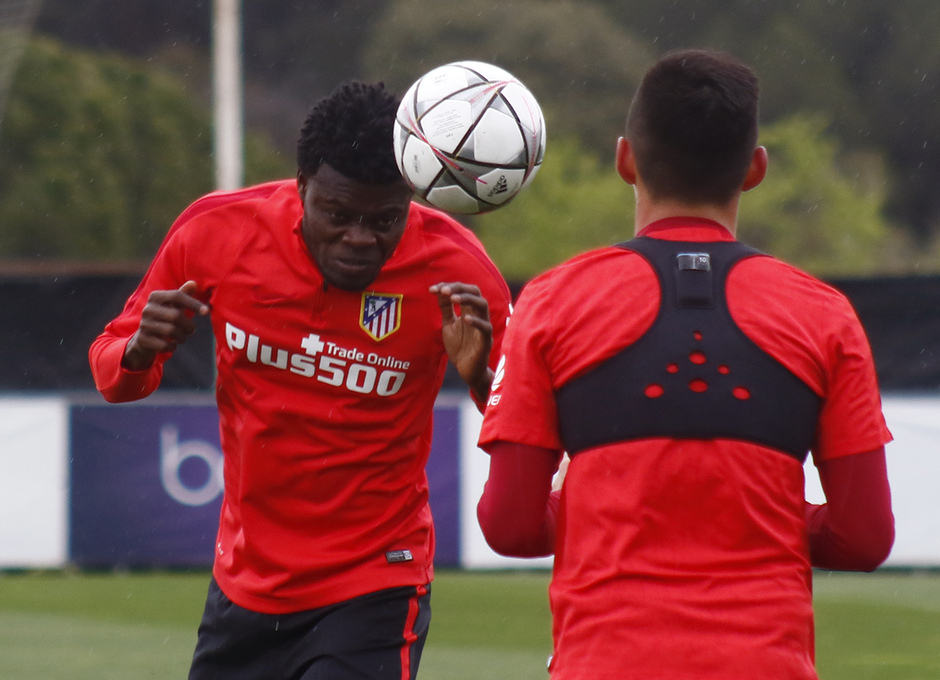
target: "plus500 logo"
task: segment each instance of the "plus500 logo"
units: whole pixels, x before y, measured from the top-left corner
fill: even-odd
[[[350,391],[362,394],[374,393],[380,396],[390,396],[399,393],[411,363],[386,355],[380,355],[374,352],[366,353],[354,348],[346,348],[321,339],[318,334],[310,334],[300,341],[303,353],[278,348],[262,343],[259,336],[248,333],[226,322],[226,345],[233,352],[244,352],[248,361],[283,370],[336,387],[344,387]]]

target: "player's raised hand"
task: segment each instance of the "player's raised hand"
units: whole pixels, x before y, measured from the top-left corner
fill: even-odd
[[[122,366],[133,371],[144,370],[152,365],[158,354],[168,352],[172,353],[196,330],[194,315],[206,316],[209,312],[208,305],[194,297],[197,290],[197,283],[189,280],[177,290],[152,291],[142,312],[138,329],[128,342],[122,360]]]
[[[477,286],[458,282],[434,284],[429,291],[436,295],[442,316],[442,333],[445,348],[450,359],[460,374],[482,402],[488,395],[494,372],[488,367],[489,356],[492,345],[492,326],[489,319],[488,304]]]

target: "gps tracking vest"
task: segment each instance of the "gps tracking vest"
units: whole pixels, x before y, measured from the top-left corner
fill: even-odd
[[[762,253],[738,242],[689,243],[640,237],[617,246],[643,255],[656,272],[662,293],[659,313],[652,325],[638,341],[558,389],[556,395],[562,439],[570,455],[600,445],[654,437],[743,440],[782,451],[802,462],[813,444],[821,401],[812,389],[747,337],[732,319],[726,300],[726,278],[734,263]]]

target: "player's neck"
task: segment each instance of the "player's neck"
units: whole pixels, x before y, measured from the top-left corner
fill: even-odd
[[[700,204],[669,200],[655,200],[639,191],[636,196],[635,223],[635,233],[639,233],[643,229],[654,222],[673,217],[690,217],[710,220],[720,224],[729,230],[732,234],[736,234],[738,207],[738,202],[737,198],[726,205]]]

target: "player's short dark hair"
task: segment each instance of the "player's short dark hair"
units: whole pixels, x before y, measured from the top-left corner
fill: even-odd
[[[386,184],[403,180],[394,158],[393,143],[393,126],[400,98],[386,90],[383,83],[368,84],[354,81],[341,85],[332,93],[315,104],[305,119],[297,145],[297,167],[307,178],[315,175],[321,164],[326,164],[349,179],[371,184]]]
[[[757,143],[759,84],[758,78],[748,66],[731,55],[713,50],[681,50],[668,53],[646,73],[632,102],[627,122],[627,137],[631,142],[638,172],[654,198],[676,199],[691,203],[725,204],[739,191],[746,175]]]

